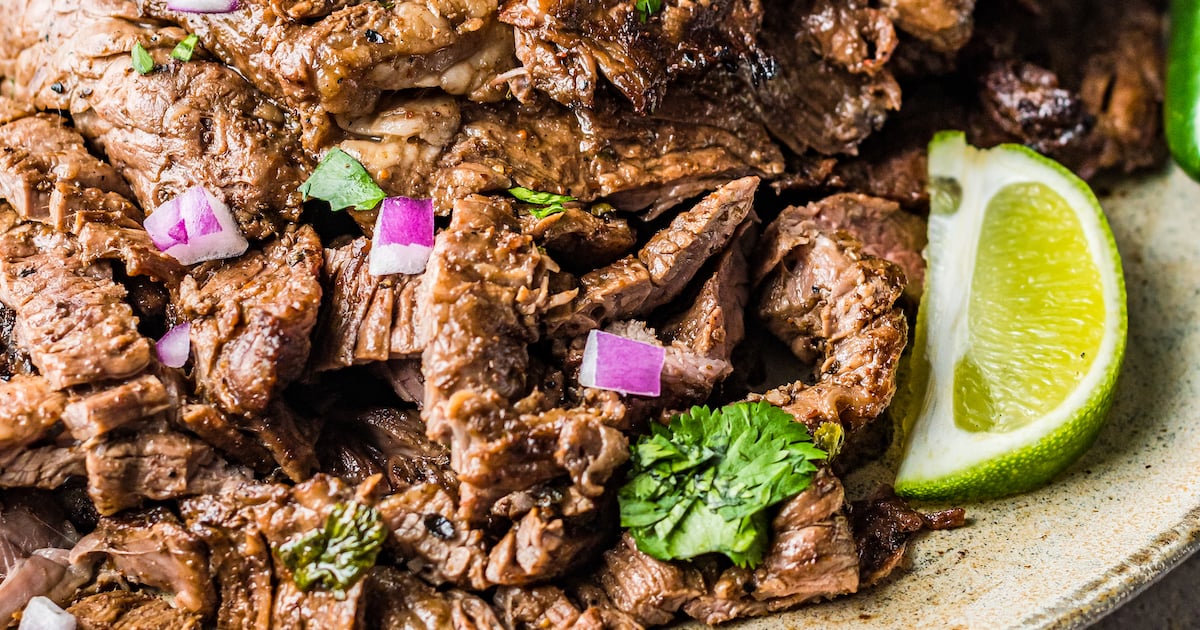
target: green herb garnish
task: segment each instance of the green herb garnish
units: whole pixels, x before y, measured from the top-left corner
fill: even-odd
[[[186,62],[190,61],[194,53],[195,47],[199,41],[199,37],[195,34],[189,34],[175,46],[170,54],[171,57],[182,62]]]
[[[537,191],[522,187],[514,187],[507,190],[511,195],[520,201],[541,206],[540,208],[530,208],[530,214],[536,218],[543,219],[553,214],[565,211],[564,203],[575,201],[575,198],[571,196]]]
[[[639,14],[640,21],[645,24],[651,15],[662,9],[662,0],[635,0],[635,7]]]
[[[140,42],[136,42],[131,50],[132,66],[139,74],[145,75],[151,73],[155,67],[155,63],[153,59]]]
[[[302,590],[308,591],[315,584],[341,595],[364,573],[375,564],[378,553],[387,534],[381,515],[375,508],[354,502],[336,504],[322,527],[301,535],[278,547],[277,556],[292,571],[295,584]]]
[[[845,434],[843,426],[836,422],[822,422],[816,429],[813,434],[813,441],[816,446],[828,454],[828,459],[832,460],[837,457],[841,450],[845,440]]]
[[[632,468],[628,481],[618,492],[622,527],[628,527],[640,550],[660,560],[688,559],[707,553],[723,553],[739,567],[752,567],[760,563],[768,542],[769,524],[767,508],[805,490],[817,469],[813,462],[826,459],[826,453],[814,446],[806,428],[788,413],[765,402],[741,402],[712,411],[706,407],[694,407],[688,412],[674,417],[668,427],[653,423],[651,434],[640,439],[632,449]]]
[[[334,148],[328,152],[310,176],[299,188],[305,199],[314,198],[326,200],[334,211],[352,207],[358,210],[371,210],[387,196],[373,180],[361,163],[340,149]]]

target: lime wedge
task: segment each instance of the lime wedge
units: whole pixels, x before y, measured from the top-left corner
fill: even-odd
[[[1089,187],[1061,165],[1022,146],[1004,145],[986,151],[970,147],[958,131],[936,135],[929,148],[931,199],[926,285],[919,310],[904,399],[905,450],[896,481],[896,491],[904,497],[958,501],[1024,492],[1046,482],[1078,458],[1091,445],[1109,409],[1124,352],[1126,336],[1126,298],[1120,258],[1104,214]]]

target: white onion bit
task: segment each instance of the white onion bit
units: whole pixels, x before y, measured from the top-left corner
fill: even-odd
[[[24,610],[18,630],[76,630],[76,620],[74,616],[64,610],[47,597],[43,596],[36,596],[29,601]]]
[[[227,206],[203,187],[196,186],[156,208],[143,224],[157,247],[186,265],[237,256],[245,252],[248,247],[248,242],[241,233],[231,212]]]
[[[584,386],[615,391],[625,394],[658,397],[661,393],[661,376],[665,360],[665,349],[660,345],[639,341],[593,329],[588,335],[578,381]]]
[[[169,10],[194,13],[226,13],[234,11],[239,8],[239,4],[238,0],[168,0],[167,7]]]
[[[418,274],[424,271],[431,255],[434,242],[434,211],[431,199],[415,199],[404,197],[390,197],[381,202],[370,253],[368,270],[371,275],[408,274]]]
[[[185,322],[172,328],[156,343],[156,351],[160,362],[168,367],[180,368],[185,365],[190,355],[190,323]]]

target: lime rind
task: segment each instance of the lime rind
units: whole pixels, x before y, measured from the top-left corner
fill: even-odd
[[[992,497],[1029,490],[1044,483],[1072,463],[1093,442],[1108,411],[1124,351],[1127,326],[1124,283],[1119,254],[1102,209],[1089,187],[1066,168],[1021,145],[1005,145],[985,151],[968,146],[962,132],[941,132],[930,143],[929,164],[932,202],[925,295],[917,320],[913,351],[906,372],[910,378],[901,414],[905,451],[896,482],[897,493],[920,499],[955,499]],[[1106,329],[1094,362],[1073,392],[1055,410],[1024,426],[1004,433],[969,431],[956,425],[953,415],[953,368],[968,343],[967,302],[975,255],[986,204],[1002,188],[1017,183],[1042,183],[1062,197],[1075,212],[1103,284]],[[932,349],[928,344],[930,330],[938,330],[938,342]]]

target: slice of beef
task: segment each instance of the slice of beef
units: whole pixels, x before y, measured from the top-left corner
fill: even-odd
[[[114,168],[91,155],[78,133],[66,127],[64,118],[50,114],[39,114],[21,118],[0,126],[0,197],[6,199],[23,219],[46,223],[60,231],[68,231],[75,224],[75,213],[85,209],[79,205],[88,190],[99,196],[112,195],[130,220],[141,220],[141,212],[126,200],[132,196],[132,191]]]
[[[317,328],[315,345],[310,369],[315,373],[359,364],[418,356],[424,348],[417,305],[422,276],[401,274],[385,276],[370,275],[368,261],[370,241],[361,237],[337,249],[325,249],[324,268],[326,301]]]
[[[204,627],[199,616],[172,608],[166,601],[147,593],[119,590],[113,590],[83,597],[70,605],[66,610],[75,618],[78,630],[160,630],[167,627],[176,630],[200,630]]]
[[[59,115],[39,114],[20,118],[0,126],[0,198],[8,198],[22,219],[46,223],[58,231],[73,233],[78,239],[84,262],[105,259],[120,260],[130,276],[148,276],[154,280],[176,284],[184,272],[178,261],[159,250],[141,226],[142,212],[129,201],[133,194],[115,168],[89,154],[82,136]]]
[[[380,503],[379,507],[391,532],[391,539],[407,562],[406,567],[432,584],[450,583],[477,590],[483,590],[493,585],[485,577],[488,550],[484,532],[459,519],[456,493],[435,483],[423,483],[386,497]]]
[[[704,3],[663,4],[660,11],[649,17],[632,4],[607,0],[513,0],[505,3],[499,19],[516,27],[516,53],[523,65],[519,84],[525,83],[570,107],[593,107],[601,73],[640,112],[652,111],[661,102],[670,82],[677,76],[698,74],[713,66],[744,66],[752,76],[769,75],[774,64],[755,43],[764,12],[758,0],[726,0]]]
[[[1016,142],[1026,144],[1042,153],[1053,155],[1067,155],[1079,151],[1086,142],[1092,123],[1078,94],[1060,86],[1058,77],[1051,71],[1034,63],[995,62],[982,77],[980,92],[981,110],[980,115],[973,124],[973,141],[987,146],[1003,142]]]
[[[580,294],[570,306],[570,313],[562,324],[567,334],[577,335],[612,321],[644,316],[678,297],[706,262],[729,243],[738,227],[752,213],[754,193],[759,182],[758,177],[747,177],[728,183],[706,197],[692,208],[676,216],[667,227],[657,233],[641,248],[636,257],[628,257],[584,275],[580,280]]]
[[[34,596],[45,596],[64,607],[76,597],[79,588],[95,579],[95,570],[89,562],[72,564],[69,559],[69,550],[58,548],[44,548],[35,551],[16,565],[0,584],[0,623],[10,628],[15,614],[22,610]]]
[[[71,551],[72,562],[86,556],[101,558],[117,573],[130,582],[155,588],[171,595],[174,608],[206,617],[215,610],[216,600],[212,577],[209,573],[207,551],[200,540],[185,529],[180,521],[167,508],[157,507],[142,512],[101,519],[97,529],[82,539]]]
[[[138,377],[110,388],[75,399],[66,406],[62,414],[62,419],[73,437],[82,442],[101,436],[113,430],[156,415],[168,409],[171,405],[166,388],[155,375],[144,374]]]
[[[372,482],[355,489],[331,477],[318,475],[295,487],[248,483],[221,494],[211,494],[183,501],[180,509],[189,529],[204,541],[210,552],[210,571],[216,576],[221,602],[218,617],[218,627],[353,629],[363,602],[364,580],[360,579],[339,596],[331,591],[319,588],[303,591],[295,585],[291,571],[285,566],[272,560],[272,550],[297,536],[322,526],[337,503],[369,499],[373,494]]]
[[[881,9],[900,31],[911,36],[936,53],[950,55],[962,49],[970,39],[973,33],[975,0],[884,0],[881,4]]]
[[[15,312],[15,339],[28,353],[40,372],[54,389],[133,376],[145,368],[151,360],[150,343],[137,331],[137,320],[124,300],[125,290],[113,281],[107,268],[102,265],[86,265],[82,260],[77,244],[67,236],[51,233],[48,228],[34,224],[23,224],[0,236],[0,300]]]
[[[178,28],[161,28],[146,23],[132,0],[24,0],[0,6],[0,21],[12,22],[14,34],[0,67],[16,97],[41,109],[69,111],[78,130],[99,148],[130,183],[143,208],[151,209],[195,185],[202,185],[231,206],[243,232],[251,238],[265,238],[298,217],[302,197],[297,190],[311,164],[299,149],[298,137],[284,115],[232,69],[204,59],[202,50],[190,63],[174,62],[168,54],[187,33]],[[129,51],[140,42],[157,62],[154,71],[144,75],[130,70]]]
[[[707,576],[708,593],[684,604],[683,610],[689,615],[708,624],[716,624],[740,617],[761,615],[789,608],[804,602],[855,592],[859,587],[858,554],[849,522],[842,513],[845,501],[842,484],[825,470],[819,472],[808,489],[785,503],[772,522],[772,539],[761,564],[753,570],[734,567],[726,569],[713,579],[711,571]]]
[[[264,414],[276,393],[302,373],[310,349],[310,334],[316,322],[321,296],[320,275],[322,247],[311,227],[304,226],[297,232],[283,236],[260,251],[252,251],[235,260],[214,263],[185,279],[181,287],[179,305],[182,316],[191,323],[191,341],[196,382],[202,393],[227,413],[247,415]]]
[[[571,195],[586,203],[602,198],[623,211],[647,210],[650,217],[740,176],[755,175],[770,177],[783,172],[782,155],[752,115],[732,105],[729,97],[677,89],[651,114],[636,117],[608,100],[597,103],[595,109],[572,112],[555,104],[473,106],[465,108],[463,130],[443,156],[431,193],[443,213],[450,211],[450,202],[472,192],[500,191],[516,185],[536,190]]]
[[[261,442],[245,432],[228,417],[210,404],[187,404],[180,409],[178,417],[179,425],[230,456],[233,461],[252,468],[261,473],[266,474],[270,472],[276,462],[272,454]]]
[[[145,430],[131,435],[113,435],[88,446],[86,456],[89,495],[101,515],[112,515],[124,509],[137,506],[146,500],[160,501],[186,496],[219,491],[241,479],[240,471],[227,468],[208,445],[178,432]]]
[[[45,445],[47,446],[29,446],[6,450],[0,453],[0,487],[9,488],[32,488],[55,489],[63,485],[69,478],[86,474],[84,451],[77,446]]]
[[[867,586],[877,583],[893,572],[903,560],[908,541],[924,530],[939,530],[959,527],[965,524],[965,511],[961,508],[954,508],[930,514],[921,513],[908,506],[907,502],[895,495],[891,486],[880,486],[872,499],[854,502],[851,506],[850,514],[857,543],[862,585]]]
[[[416,2],[408,1],[385,4],[374,2],[337,3],[336,10],[310,12],[305,20],[292,19],[275,1],[257,0],[245,1],[239,11],[220,14],[177,13],[169,10],[163,0],[137,0],[146,14],[180,22],[262,90],[294,111],[304,127],[306,148],[315,152],[327,141],[332,130],[328,114],[363,114],[377,109],[381,96],[387,92],[432,87],[477,100],[493,101],[502,99],[508,89],[496,77],[514,66],[512,32],[498,23],[496,0]]]
[[[60,392],[54,391],[45,379],[35,376],[17,376],[6,382],[0,382],[0,450],[5,450],[23,447],[44,437],[59,420],[67,403],[67,397]]]
[[[411,574],[388,567],[375,567],[366,578],[366,593],[364,599],[364,613],[370,627],[380,630],[501,630],[505,628],[489,605],[477,596],[455,589],[441,591],[435,590]]]
[[[700,571],[684,563],[670,563],[658,561],[638,550],[632,538],[627,532],[614,548],[604,553],[602,563],[595,577],[615,606],[646,626],[669,624],[684,604],[707,594],[707,587]]]
[[[374,408],[358,412],[341,415],[327,425],[317,445],[324,447],[327,440],[338,445],[337,453],[323,452],[336,458],[331,467],[326,458],[322,459],[322,470],[340,470],[339,475],[354,483],[360,483],[376,471],[382,474],[394,492],[424,483],[432,483],[448,489],[456,488],[458,481],[449,466],[450,462],[449,452],[444,446],[430,441],[425,435],[425,426],[417,412],[387,408]]]
[[[773,136],[797,154],[812,150],[825,154],[853,153],[860,142],[883,124],[888,111],[900,109],[900,88],[886,66],[896,42],[892,24],[881,12],[858,0],[842,3],[825,0],[791,2],[772,0],[766,3],[766,14],[771,15],[760,35],[763,48],[778,61],[779,72],[769,79],[752,84],[748,90],[731,80],[723,80],[710,89],[755,111]]]
[[[644,627],[633,618],[613,605],[602,590],[591,584],[573,584],[570,594],[557,586],[547,585],[531,587],[503,587],[496,590],[494,601],[506,627],[521,630],[552,627],[557,628],[569,627],[584,630],[640,630]]]
[[[814,230],[829,232],[843,230],[862,243],[862,252],[867,255],[886,260],[900,267],[906,280],[903,293],[915,305],[919,300],[924,284],[925,262],[922,255],[927,239],[925,222],[921,217],[902,211],[895,202],[854,193],[844,193],[831,196],[805,206],[792,206],[785,208],[765,232],[763,238],[763,249],[774,254],[759,260],[760,274],[762,267],[777,265],[783,256]]]
[[[798,358],[813,365],[816,384],[809,386],[801,380],[767,392],[762,398],[788,411],[814,431],[821,422],[841,422],[851,434],[878,416],[890,402],[896,386],[896,368],[907,339],[907,323],[902,310],[894,306],[904,287],[903,272],[894,264],[862,253],[862,244],[844,232],[827,233],[801,222],[795,232],[783,222],[768,226],[765,248],[755,266],[755,278],[767,278],[761,282],[757,311],[767,329],[784,341]]]
[[[540,219],[532,215],[521,215],[522,228],[550,253],[560,265],[569,270],[590,270],[607,265],[629,253],[636,243],[636,233],[626,220],[609,212],[600,216],[579,208],[570,208]]]

